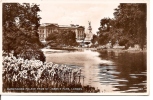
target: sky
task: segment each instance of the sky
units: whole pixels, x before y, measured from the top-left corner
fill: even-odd
[[[45,3],[36,3],[40,5],[41,12],[37,13],[41,16],[42,19],[40,21],[41,25],[43,23],[56,23],[60,25],[64,25],[77,24],[81,26],[85,26],[85,32],[87,31],[88,25],[88,21],[92,22],[91,23],[92,29],[92,33],[95,34],[100,26],[100,20],[105,17],[113,18],[114,17],[113,15],[114,9],[118,7],[119,3],[111,3],[97,2],[92,3],[94,2],[49,2]]]

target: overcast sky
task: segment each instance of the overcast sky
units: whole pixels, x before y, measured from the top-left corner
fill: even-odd
[[[105,17],[109,17],[111,18],[115,17],[113,15],[114,9],[120,4],[118,3],[105,3],[101,2],[101,3],[82,2],[73,2],[69,3],[67,2],[63,3],[59,2],[54,2],[49,3],[49,2],[47,3],[38,3],[40,6],[41,12],[39,12],[39,16],[40,15],[42,19],[41,19],[40,23],[56,23],[60,25],[67,25],[74,24],[78,24],[82,26],[85,26],[85,32],[87,29],[88,25],[88,21],[91,21],[91,25],[93,29],[92,32],[95,34],[98,30],[99,25],[100,27],[100,20]]]

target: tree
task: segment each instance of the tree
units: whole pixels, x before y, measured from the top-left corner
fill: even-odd
[[[74,32],[70,30],[69,30],[67,34],[68,39],[67,37],[68,43],[68,45],[73,46],[75,46],[77,44],[76,40],[76,36],[75,32]]]
[[[124,45],[128,47],[128,46],[132,46],[135,44],[139,44],[142,49],[143,49],[143,47],[146,43],[146,35],[147,31],[146,26],[146,19],[147,7],[145,3],[121,3],[115,10],[114,15],[114,19],[106,18],[101,19],[100,24],[101,22],[101,26],[99,29],[99,43],[104,44],[108,42],[109,41],[111,41],[113,46],[113,43],[115,43],[115,41],[119,41],[120,46],[121,45]]]
[[[3,24],[2,22],[3,28],[3,50],[8,53],[13,50],[15,54],[15,56],[19,54],[21,55],[25,55],[26,51],[27,51],[30,49],[32,49],[34,51],[39,51],[39,49],[43,46],[39,40],[38,29],[39,25],[40,26],[39,22],[41,18],[40,18],[39,14],[38,16],[37,14],[40,10],[38,5],[34,4],[31,5],[27,3],[20,4],[18,3],[3,3]]]
[[[114,34],[110,34],[113,32],[110,32],[111,27],[111,23],[112,19],[108,18],[104,18],[102,19],[101,19],[100,23],[101,27],[99,27],[98,31],[99,29],[98,34],[99,34],[98,38],[98,42],[100,45],[104,45],[108,43],[111,39],[111,36]]]
[[[56,32],[49,34],[47,38],[46,37],[46,41],[52,41],[56,42],[58,37],[58,33]]]
[[[107,32],[104,33],[99,35],[98,39],[98,43],[101,45],[104,45],[108,43],[110,39],[109,38],[109,33]]]
[[[109,18],[103,18],[102,20],[101,18],[100,24],[103,31],[109,31],[109,30],[111,26],[110,23],[111,25],[111,19]]]
[[[66,31],[57,32],[59,33],[55,32],[51,34],[49,34],[49,35],[46,39],[46,41],[51,41],[57,44],[58,45],[68,45],[73,46],[77,45],[75,32],[74,32],[70,30],[64,30]]]
[[[94,45],[96,43],[97,39],[97,35],[94,34],[92,40],[91,41]]]
[[[76,43],[76,36],[75,32],[71,31],[72,30],[69,30],[61,32],[61,37],[60,37],[63,42],[62,43],[66,45],[74,46]]]
[[[146,43],[146,19],[147,7],[145,3],[138,3],[134,4],[136,3],[130,4],[132,3],[127,4],[123,3],[119,5],[117,9],[116,7],[114,14],[115,18],[115,22],[116,22],[114,26],[117,26],[117,28],[121,28],[125,29],[123,31],[124,35],[125,35],[131,40],[127,43],[130,43],[139,44],[143,50],[143,47]]]

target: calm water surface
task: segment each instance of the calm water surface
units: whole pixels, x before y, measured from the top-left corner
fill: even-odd
[[[53,50],[45,53],[47,62],[52,62],[60,64],[66,64],[71,67],[74,68],[81,67],[82,69],[82,73],[85,77],[84,82],[81,82],[85,85],[90,85],[99,88],[101,92],[128,92],[134,93],[137,92],[141,93],[142,92],[146,92],[146,81],[147,77],[146,75],[147,67],[146,56],[146,52],[137,52],[117,51],[105,51],[107,50],[99,51],[84,50],[82,51],[67,51],[57,50]]]

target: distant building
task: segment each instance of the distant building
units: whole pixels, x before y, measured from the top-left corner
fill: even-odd
[[[89,26],[87,30],[86,35],[84,42],[85,44],[87,42],[91,44],[91,40],[93,39],[93,35],[92,31],[91,22],[89,22]]]
[[[75,24],[67,25],[59,25],[55,23],[44,23],[43,25],[42,23],[38,29],[39,37],[40,41],[43,41],[41,42],[45,41],[45,40],[49,35],[49,34],[58,32],[56,33],[60,33],[59,32],[71,30],[71,31],[75,32],[76,36],[76,42],[80,43],[83,42],[85,34],[84,36],[84,32],[85,28],[84,26],[74,25]]]

